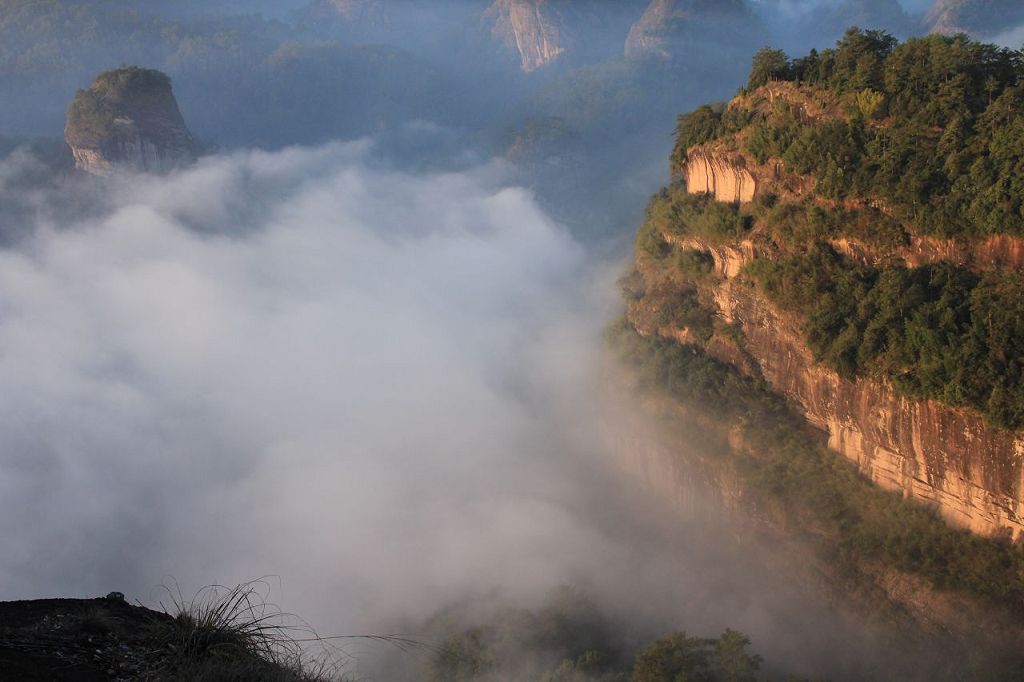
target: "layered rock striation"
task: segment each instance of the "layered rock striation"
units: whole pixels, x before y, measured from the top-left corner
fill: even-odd
[[[714,260],[721,277],[714,286],[713,298],[717,313],[727,323],[740,325],[744,334],[742,348],[756,364],[756,370],[774,389],[801,407],[808,420],[829,433],[829,446],[856,463],[865,475],[884,488],[933,505],[949,523],[981,534],[1024,533],[1022,498],[1024,491],[1024,434],[991,428],[979,414],[929,401],[916,401],[900,396],[885,382],[867,379],[851,381],[818,364],[804,342],[800,320],[775,308],[742,275],[742,266],[752,258],[755,249],[749,244],[737,248],[715,247],[692,240],[688,246],[704,249]],[[709,345],[709,352],[742,369],[735,359]]]
[[[107,175],[115,171],[162,172],[188,165],[196,160],[200,148],[196,139],[188,130],[172,91],[170,79],[162,72],[136,67],[127,67],[102,73],[87,89],[78,91],[68,110],[65,139],[73,154],[78,169],[96,175]]]
[[[555,60],[572,45],[573,40],[564,22],[564,3],[548,0],[496,0],[485,14],[485,19],[493,21],[492,35],[517,54],[523,71],[528,72],[533,71]]]
[[[1024,433],[993,427],[979,413],[928,400],[918,401],[902,396],[883,378],[847,379],[816,361],[804,338],[801,318],[774,305],[744,272],[756,258],[778,258],[777,246],[755,235],[734,241],[710,241],[699,236],[665,233],[661,238],[677,252],[701,252],[710,264],[710,275],[700,283],[702,301],[722,323],[740,329],[739,340],[715,334],[709,338],[658,321],[655,309],[662,304],[651,292],[675,276],[662,265],[638,256],[637,266],[646,283],[647,295],[629,303],[629,321],[643,335],[657,334],[685,345],[694,345],[747,375],[763,378],[774,391],[787,397],[815,425],[828,433],[829,447],[856,463],[862,473],[880,486],[933,506],[950,524],[983,535],[1009,534],[1024,539]],[[832,240],[835,249],[869,265],[896,259],[912,266],[953,260],[981,271],[994,268],[1024,268],[1024,240],[1010,236],[994,236],[973,242],[916,237],[904,246],[883,251],[846,239]],[[767,187],[773,182],[733,157],[694,149],[682,169],[690,193],[709,193],[723,203],[753,200],[759,181]]]
[[[739,159],[706,152],[691,154],[683,168],[684,177],[689,191],[696,193],[700,192],[712,194],[717,200],[727,202],[748,202],[753,200],[757,191],[757,182],[754,176],[742,163]]]
[[[648,0],[617,0],[613,2],[589,2],[582,0],[495,0],[482,16],[493,38],[518,60],[523,72],[531,72],[554,62],[562,62],[571,57],[574,64],[599,62],[618,55],[629,30],[648,6]]]

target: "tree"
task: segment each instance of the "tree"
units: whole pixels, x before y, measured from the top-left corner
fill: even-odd
[[[748,654],[747,649],[751,643],[748,637],[737,631],[727,628],[715,644],[715,656],[719,679],[723,682],[754,682],[757,673],[763,661],[761,656]]]
[[[711,662],[713,640],[690,637],[681,631],[656,641],[637,657],[633,672],[632,682],[715,682],[710,666]]]
[[[763,47],[753,58],[752,68],[748,84],[748,89],[754,89],[772,81],[788,78],[790,70],[790,63],[784,51]]]

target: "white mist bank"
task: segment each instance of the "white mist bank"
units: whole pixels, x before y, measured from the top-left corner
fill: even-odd
[[[110,205],[73,225],[37,218],[30,238],[0,254],[0,434],[7,445],[0,456],[0,532],[6,540],[0,564],[2,598],[101,594],[114,589],[143,597],[168,574],[186,586],[235,582],[266,574],[281,575],[288,606],[311,618],[344,608],[338,625],[448,593],[502,582],[503,576],[549,584],[553,566],[585,550],[566,539],[589,533],[559,508],[565,482],[546,434],[546,401],[567,367],[593,349],[577,345],[584,336],[598,336],[607,307],[580,303],[583,250],[540,212],[527,192],[501,186],[497,166],[460,174],[414,177],[368,169],[359,144],[221,157],[169,178],[126,178],[113,184]]]
[[[102,595],[114,589],[154,606],[160,583],[177,582],[186,596],[211,582],[229,585],[271,575],[271,598],[327,634],[376,632],[398,621],[410,623],[475,594],[529,609],[560,584],[582,585],[630,627],[657,636],[677,627],[712,636],[728,626],[741,629],[789,670],[810,674],[868,667],[873,635],[853,631],[787,578],[764,573],[757,555],[727,538],[710,543],[666,508],[629,493],[627,481],[608,477],[606,430],[614,429],[628,401],[609,411],[597,387],[602,328],[620,307],[613,284],[618,268],[596,262],[521,189],[506,186],[500,163],[459,173],[407,175],[368,163],[367,143],[214,156],[176,175],[24,188],[32,163],[18,154],[0,163],[0,219],[10,244],[0,251],[0,511],[0,599]]]

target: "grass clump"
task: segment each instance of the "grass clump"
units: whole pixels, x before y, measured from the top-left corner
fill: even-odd
[[[324,643],[306,624],[290,625],[288,616],[266,600],[262,582],[258,581],[230,587],[215,585],[205,587],[189,600],[168,589],[172,604],[170,608],[164,607],[171,617],[153,624],[152,640],[159,662],[148,678],[156,680],[205,680],[230,681],[256,680],[274,682],[324,682],[343,679],[327,651],[318,659],[309,657],[304,644],[309,642]]]

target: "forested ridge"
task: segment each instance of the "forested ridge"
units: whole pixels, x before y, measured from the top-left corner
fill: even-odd
[[[936,35],[899,42],[884,32],[851,29],[834,48],[790,60],[782,51],[765,48],[755,56],[747,87],[731,107],[705,106],[679,118],[674,159],[678,164],[693,145],[741,136],[742,150],[762,163],[769,158],[783,160],[787,172],[816,178],[815,194],[827,199],[860,199],[879,204],[916,233],[955,236],[994,234],[1024,234],[1024,83],[1024,58],[1020,52],[973,41],[965,36],[948,37]],[[825,107],[833,103],[839,115],[811,121],[782,97],[762,106],[773,84],[786,82],[798,87],[804,96]]]
[[[978,410],[996,427],[1024,427],[1024,274],[996,263],[980,268],[939,260],[910,267],[899,257],[912,238],[936,238],[969,244],[996,235],[1024,235],[1024,56],[1019,52],[971,41],[966,36],[915,38],[900,44],[886,33],[851,29],[835,48],[796,59],[766,47],[756,55],[747,86],[729,106],[705,106],[679,117],[672,167],[681,174],[695,147],[749,160],[750,169],[778,168],[783,176],[807,179],[789,184],[806,190],[786,192],[785,183],[765,182],[754,201],[743,205],[714,202],[677,182],[652,198],[637,247],[655,258],[669,258],[665,235],[693,236],[711,244],[753,239],[759,255],[744,271],[774,304],[802,316],[806,342],[816,358],[846,378],[870,377],[890,383],[902,395]],[[877,257],[866,263],[839,252],[835,243],[844,237],[869,246]]]

